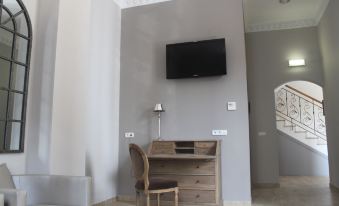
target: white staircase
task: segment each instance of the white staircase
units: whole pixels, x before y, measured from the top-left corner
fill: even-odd
[[[328,158],[326,131],[325,118],[323,114],[322,103],[316,100],[308,95],[301,92],[287,85],[285,85],[278,90],[275,95],[276,97],[276,121],[277,129],[281,132],[296,140],[311,149],[324,155]]]

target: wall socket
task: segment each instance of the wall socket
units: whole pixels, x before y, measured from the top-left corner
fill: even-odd
[[[134,132],[129,132],[125,133],[125,138],[134,138],[135,136]]]
[[[227,136],[228,132],[227,130],[212,130],[212,135],[215,136]]]

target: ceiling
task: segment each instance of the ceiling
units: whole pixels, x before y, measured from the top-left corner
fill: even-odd
[[[329,0],[290,0],[290,2],[286,4],[279,3],[279,0],[244,0],[244,6],[245,26],[246,32],[252,32],[267,31],[298,28],[316,26],[319,22],[328,4]],[[172,0],[114,0],[122,9],[127,8],[151,4],[163,2]]]
[[[139,6],[151,4],[162,2],[169,1],[171,0],[114,0],[122,9],[127,8]]]
[[[328,4],[329,0],[291,0],[288,4],[283,4],[279,3],[279,0],[244,0],[245,24],[246,32],[270,31],[274,30],[289,29],[316,26],[319,22]]]

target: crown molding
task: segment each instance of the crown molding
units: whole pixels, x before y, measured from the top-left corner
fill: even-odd
[[[254,24],[246,25],[246,33],[258,32],[267,31],[274,31],[278,30],[295,29],[309,27],[313,27],[318,26],[328,6],[330,0],[323,0],[319,8],[319,12],[316,14],[314,18],[302,20],[290,21],[282,22],[270,23],[266,23]]]
[[[172,1],[170,0],[113,0],[121,7],[119,8],[124,9],[134,7],[146,5],[158,3],[169,1]]]
[[[318,23],[316,19],[308,19],[304,20],[290,21],[285,22],[271,23],[256,24],[248,25],[246,27],[246,32],[249,33],[255,32],[270,31],[280,30],[293,29],[308,27],[313,27],[318,25]]]

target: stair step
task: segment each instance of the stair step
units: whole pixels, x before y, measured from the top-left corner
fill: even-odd
[[[293,126],[293,123],[289,121],[285,120],[284,126],[286,127],[290,127]]]
[[[306,139],[319,139],[319,137],[309,132],[307,132],[306,135]]]
[[[296,126],[295,131],[297,133],[306,133],[308,132],[304,129],[300,127]]]

